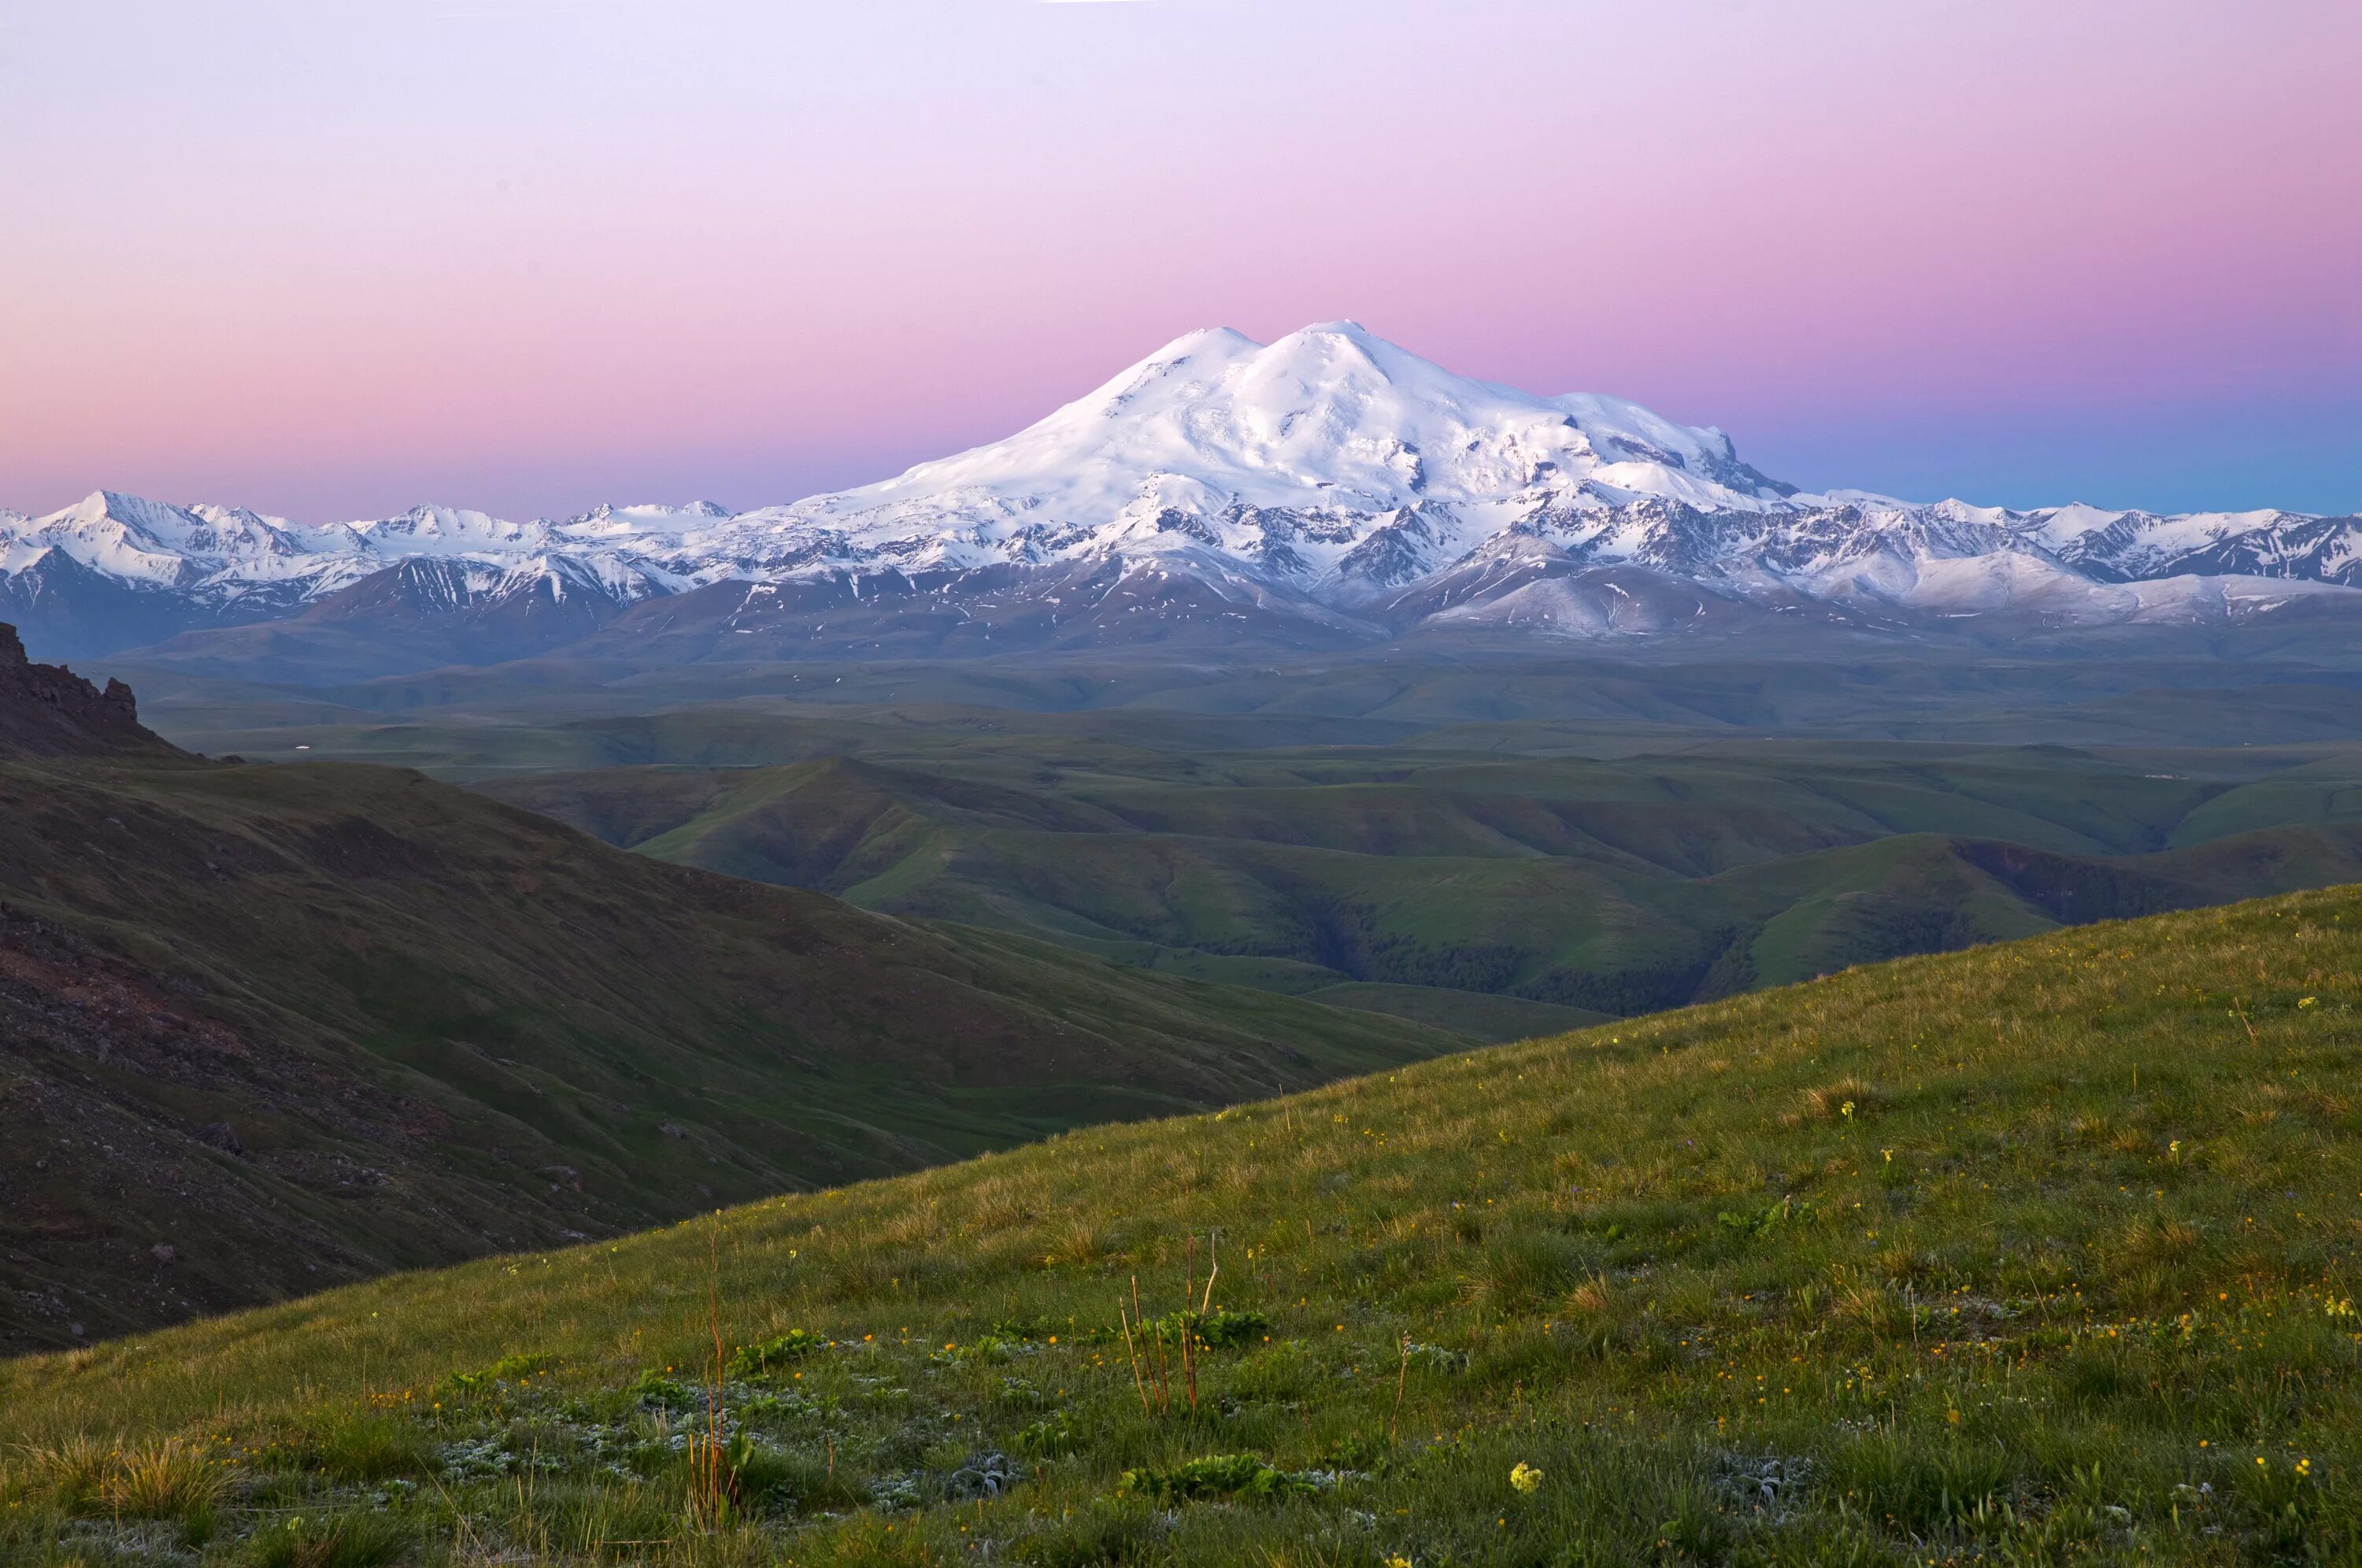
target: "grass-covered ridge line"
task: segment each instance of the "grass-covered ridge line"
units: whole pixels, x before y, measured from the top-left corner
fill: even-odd
[[[3,1541],[38,1549],[199,1540],[211,1558],[363,1562],[374,1551],[618,1562],[1357,1563],[2353,1560],[2362,1550],[2362,1323],[2355,1314],[2356,1060],[2362,1034],[2362,890],[2345,889],[2041,936],[1433,1063],[1209,1117],[1086,1131],[969,1165],[752,1206],[624,1241],[387,1279],[284,1306],[0,1369],[0,1441],[10,1454]],[[126,1479],[169,1438],[221,1457],[218,1496],[197,1502]],[[1190,1347],[1139,1325],[1186,1309],[1264,1317],[1245,1343]],[[715,1344],[708,1288],[720,1302],[722,1441],[705,1452]]]

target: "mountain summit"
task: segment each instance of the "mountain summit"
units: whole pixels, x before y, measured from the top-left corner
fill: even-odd
[[[1372,558],[1348,558],[1395,514],[1435,504],[1455,509],[1460,544],[1494,532],[1536,505],[1613,504],[1651,495],[1698,505],[1753,509],[1794,492],[1742,464],[1722,432],[1675,425],[1630,402],[1586,394],[1545,398],[1455,376],[1347,322],[1311,326],[1264,347],[1228,328],[1191,333],[1010,439],[914,468],[892,480],[800,503],[782,514],[790,526],[844,528],[849,540],[877,547],[922,541],[920,558],[974,564],[1016,552],[1037,559],[1078,546],[1142,544],[1166,532],[1307,574],[1367,580]]]
[[[712,504],[603,507],[570,520],[511,523],[458,508],[420,507],[398,518],[307,527],[223,506],[173,507],[105,492],[41,519],[0,512],[0,608],[70,652],[102,652],[210,627],[288,622],[288,647],[330,639],[348,671],[409,659],[479,662],[599,638],[603,651],[675,657],[889,651],[917,655],[1171,641],[1334,646],[1465,630],[1609,638],[1748,627],[1798,614],[1873,632],[2224,621],[2310,602],[2362,607],[2362,519],[2260,512],[2168,516],[2075,505],[2020,512],[1948,501],[1924,505],[1852,490],[1806,494],[1742,462],[1730,437],[1603,394],[1538,395],[1455,375],[1348,321],[1311,326],[1264,346],[1228,328],[1191,332],[1015,436],[852,490],[734,514]]]

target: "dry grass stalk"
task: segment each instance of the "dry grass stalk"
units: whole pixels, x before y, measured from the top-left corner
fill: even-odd
[[[1614,1285],[1602,1274],[1595,1273],[1568,1292],[1566,1303],[1571,1311],[1590,1316],[1606,1316],[1613,1310],[1615,1300]]]
[[[719,1217],[709,1230],[709,1329],[712,1354],[706,1381],[706,1430],[692,1439],[692,1509],[701,1527],[710,1529],[725,1524],[734,1491],[734,1479],[726,1455],[722,1389],[727,1371],[720,1320],[718,1239]]]
[[[1139,1354],[1132,1330],[1132,1318],[1119,1299],[1119,1312],[1130,1363],[1144,1414],[1153,1414]],[[1137,1305],[1137,1279],[1135,1275],[1132,1283],[1135,1309]]]

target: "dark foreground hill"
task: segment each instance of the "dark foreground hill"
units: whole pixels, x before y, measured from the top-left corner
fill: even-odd
[[[566,827],[400,770],[352,765],[247,766],[191,757],[139,728],[129,693],[26,662],[11,634],[0,652],[0,1349],[73,1342],[380,1273],[643,1226],[727,1201],[901,1170],[1093,1122],[1216,1105],[1434,1054],[1462,1038],[1381,1017],[1124,970],[1019,938],[920,925],[617,852]]]
[[[2341,889],[1906,960],[1690,1010],[1423,1065],[1209,1117],[1079,1132],[989,1160],[756,1206],[652,1234],[365,1285],[209,1324],[0,1367],[2,1546],[86,1558],[138,1546],[270,1562],[510,1561],[840,1564],[1297,1564],[2353,1562],[2362,1551],[2362,1319],[2356,1315],[2356,1194],[2362,1191],[2362,889]]]

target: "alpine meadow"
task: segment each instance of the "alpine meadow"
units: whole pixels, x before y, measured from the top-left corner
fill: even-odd
[[[494,1561],[1329,1563],[2353,1561],[2356,1513],[2354,1076],[2362,988],[2362,898],[2340,889],[2081,930],[1975,952],[1904,960],[1707,1006],[1473,1054],[1195,1118],[1072,1132],[988,1159],[826,1193],[770,1199],[629,1238],[408,1275],[0,1369],[0,1427],[11,1441],[6,1539],[53,1557],[243,1546],[270,1562]]]

